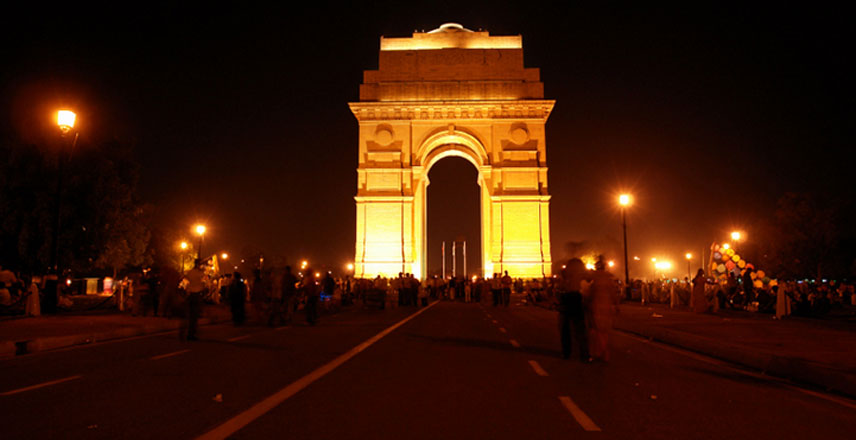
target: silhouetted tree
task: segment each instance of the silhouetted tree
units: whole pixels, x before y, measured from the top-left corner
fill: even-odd
[[[834,274],[839,271],[842,262],[836,261],[835,257],[840,244],[840,226],[842,205],[824,197],[809,193],[788,193],[779,199],[770,233],[768,261],[774,262],[773,270],[780,276],[789,277],[813,277],[820,278]],[[843,262],[845,267],[849,262]]]
[[[145,210],[136,197],[138,166],[129,147],[118,142],[107,143],[97,148],[82,144],[73,152],[44,149],[40,151],[37,146],[16,144],[7,140],[0,147],[0,229],[0,257],[6,266],[35,273],[43,272],[48,265],[53,224],[53,211],[57,186],[57,162],[64,161],[59,243],[61,266],[78,273],[87,273],[99,268],[108,268],[115,271],[128,267],[149,264],[150,256],[148,245],[150,239]]]

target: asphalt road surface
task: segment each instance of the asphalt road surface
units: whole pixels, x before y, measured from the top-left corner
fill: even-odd
[[[354,310],[324,317],[316,327],[297,324],[283,328],[210,326],[200,328],[200,342],[183,342],[171,333],[38,354],[0,361],[0,438],[163,438],[426,439],[547,439],[601,437],[616,438],[711,439],[734,438],[765,439],[852,438],[856,429],[856,405],[852,401],[805,390],[700,356],[619,333],[612,333],[612,360],[608,363],[585,364],[560,358],[555,312],[533,307],[495,308],[489,305],[441,302],[424,309]]]

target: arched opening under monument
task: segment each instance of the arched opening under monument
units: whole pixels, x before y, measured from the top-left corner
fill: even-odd
[[[428,173],[426,213],[427,223],[427,276],[441,275],[443,266],[443,242],[445,241],[446,276],[456,275],[469,277],[482,274],[481,238],[480,187],[478,181],[478,171],[471,162],[461,157],[445,157],[434,162]],[[466,241],[466,261],[464,257],[463,242]],[[455,255],[453,268],[453,245]]]

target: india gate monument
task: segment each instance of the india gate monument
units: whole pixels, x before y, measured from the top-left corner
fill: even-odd
[[[414,32],[410,38],[380,38],[378,70],[365,70],[358,101],[348,104],[359,124],[359,158],[356,203],[356,249],[354,275],[358,277],[394,276],[403,271],[422,279],[427,273],[427,193],[429,169],[443,158],[454,156],[468,160],[477,170],[480,189],[480,208],[482,273],[486,276],[507,271],[513,277],[551,276],[551,258],[545,124],[556,101],[545,99],[539,68],[525,68],[521,36],[492,36],[486,31],[472,31],[451,22],[429,32]]]

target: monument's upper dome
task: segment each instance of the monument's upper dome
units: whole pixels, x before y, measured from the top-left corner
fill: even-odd
[[[397,38],[381,37],[381,51],[433,50],[446,49],[522,49],[522,39],[521,35],[511,36],[492,36],[486,31],[473,31],[465,28],[459,23],[445,23],[438,28],[428,32],[414,32],[411,37]]]
[[[465,28],[461,24],[455,23],[444,23],[438,28],[428,32],[430,34],[441,32],[474,32]]]

